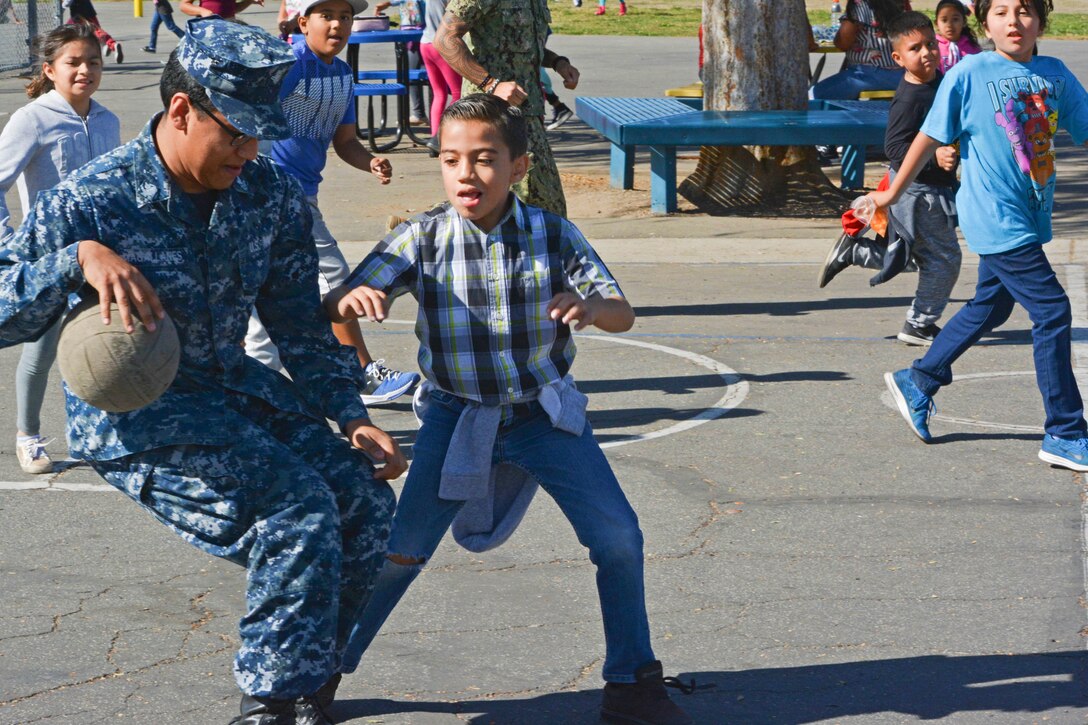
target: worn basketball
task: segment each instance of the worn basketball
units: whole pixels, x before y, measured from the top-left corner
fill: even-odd
[[[134,314],[135,330],[130,334],[125,331],[118,306],[112,303],[110,325],[103,324],[97,297],[93,297],[69,311],[60,333],[57,358],[61,374],[73,394],[93,406],[109,412],[126,412],[146,406],[160,397],[174,381],[180,360],[180,345],[176,329],[168,315],[158,322],[154,332],[149,332]]]

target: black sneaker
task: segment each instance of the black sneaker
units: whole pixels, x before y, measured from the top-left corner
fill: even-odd
[[[241,699],[240,710],[240,715],[230,721],[230,725],[296,725],[295,700],[277,700],[269,698],[251,696],[243,694]]]
[[[157,52],[156,49],[150,46],[144,46],[142,49],[144,52],[153,54]]]
[[[341,674],[337,673],[331,678],[316,692],[312,695],[298,699],[295,704],[295,725],[332,725],[332,720],[325,712],[333,702],[336,690],[342,678]]]
[[[662,664],[655,660],[637,669],[635,673],[636,683],[626,684],[608,682],[605,686],[600,713],[602,719],[608,722],[644,725],[691,725],[693,719],[670,699],[666,687],[676,687],[686,694],[690,694],[694,689],[694,683],[686,685],[673,678],[664,678]]]
[[[929,347],[941,330],[940,327],[932,323],[922,327],[916,327],[909,322],[905,322],[903,328],[897,335],[897,339],[909,345]]]
[[[817,159],[820,166],[828,166],[836,163],[838,156],[837,148],[833,146],[817,145],[816,147]]]
[[[563,103],[553,108],[553,114],[552,118],[546,126],[546,130],[554,130],[560,127],[573,117],[573,111]]]
[[[120,42],[115,43],[115,47],[116,61],[118,64],[123,63],[124,59],[123,48]]]
[[[843,233],[829,251],[819,270],[817,280],[819,288],[823,288],[841,271],[852,265],[853,248],[856,242],[850,235]]]

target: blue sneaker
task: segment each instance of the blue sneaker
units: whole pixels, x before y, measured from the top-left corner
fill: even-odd
[[[412,389],[421,379],[419,374],[403,372],[384,367],[384,360],[378,360],[370,363],[364,370],[367,383],[360,396],[362,401],[366,405],[374,405],[389,402],[403,395]]]
[[[1070,440],[1060,438],[1047,434],[1044,438],[1038,455],[1039,459],[1052,465],[1076,471],[1088,471],[1088,438],[1082,438]]]
[[[934,408],[933,399],[921,391],[912,381],[909,369],[904,369],[893,373],[885,373],[884,378],[888,389],[891,393],[901,414],[908,423],[915,434],[924,442],[928,443],[933,440],[928,428],[928,420]]]

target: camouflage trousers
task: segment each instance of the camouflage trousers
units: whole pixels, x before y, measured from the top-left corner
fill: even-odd
[[[234,662],[235,679],[245,694],[287,699],[313,693],[337,671],[351,628],[368,600],[377,571],[384,558],[395,501],[390,485],[372,477],[373,467],[363,454],[337,437],[324,422],[278,410],[257,399],[237,395],[231,406],[237,414],[231,428],[235,440],[228,446],[184,445],[160,448],[114,460],[91,462],[98,473],[197,548],[247,567],[247,610],[240,622],[241,645]]]
[[[559,174],[544,127],[543,116],[527,116],[528,146],[530,157],[530,164],[526,178],[514,185],[513,190],[523,202],[542,208],[566,218],[566,205]]]

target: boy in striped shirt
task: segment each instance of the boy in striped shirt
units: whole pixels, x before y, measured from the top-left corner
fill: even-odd
[[[407,291],[418,300],[419,365],[426,378],[419,396],[427,399],[410,469],[397,509],[387,556],[372,598],[355,629],[343,669],[350,671],[451,526],[458,542],[476,552],[499,545],[511,534],[538,485],[554,498],[596,566],[606,645],[602,715],[615,722],[678,724],[692,721],[668,696],[661,666],[651,649],[644,593],[642,539],[637,519],[586,420],[586,397],[575,389],[569,371],[576,350],[570,332],[592,325],[609,332],[624,332],[632,327],[635,314],[603,262],[578,230],[564,218],[521,202],[509,189],[526,174],[528,165],[526,124],[520,112],[494,96],[475,93],[451,105],[442,116],[440,162],[448,202],[403,223],[369,254],[341,289],[326,297],[326,308],[333,320],[384,319],[391,299]]]

